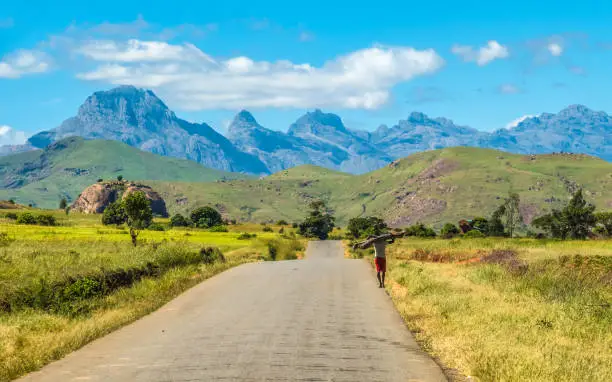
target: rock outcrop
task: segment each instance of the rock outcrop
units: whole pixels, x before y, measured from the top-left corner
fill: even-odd
[[[160,216],[167,217],[168,215],[166,204],[162,197],[148,186],[129,182],[107,182],[103,183],[96,183],[86,188],[79,196],[72,205],[71,210],[88,214],[103,213],[108,205],[120,199],[124,199],[129,194],[140,191],[145,193],[145,195],[150,202],[153,213]]]

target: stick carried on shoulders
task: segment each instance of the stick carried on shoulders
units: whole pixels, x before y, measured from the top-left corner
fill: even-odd
[[[353,244],[353,249],[360,248],[360,249],[364,249],[370,246],[374,243],[381,240],[393,242],[395,238],[402,237],[406,234],[403,232],[399,232],[401,233],[387,233],[377,236],[368,238],[367,240],[357,243]]]

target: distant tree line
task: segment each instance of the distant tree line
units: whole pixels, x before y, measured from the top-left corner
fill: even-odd
[[[411,226],[404,229],[404,235],[427,238],[440,237],[448,239],[461,236],[467,238],[490,237],[516,237],[518,229],[526,232],[526,236],[540,238],[549,237],[559,239],[585,239],[589,237],[612,237],[612,212],[596,212],[595,207],[584,199],[583,192],[580,188],[574,194],[566,206],[559,210],[555,209],[550,213],[538,217],[531,222],[532,226],[541,232],[530,231],[524,223],[520,211],[520,196],[516,193],[510,193],[500,206],[495,209],[489,218],[477,217],[471,220],[462,219],[457,224],[449,222],[444,224],[438,234],[433,228],[420,223]],[[357,239],[373,235],[378,235],[389,231],[389,227],[381,218],[369,216],[350,219],[347,228],[347,236],[352,239]]]

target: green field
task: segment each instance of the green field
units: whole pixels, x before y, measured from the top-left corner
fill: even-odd
[[[203,182],[227,179],[246,178],[245,175],[209,169],[193,161],[161,156],[142,151],[117,141],[90,140],[75,137],[62,140],[43,150],[37,150],[9,156],[0,157],[0,200],[12,199],[24,205],[32,204],[41,208],[57,208],[59,200],[64,197],[69,201],[74,201],[84,189],[101,178],[106,180],[113,179],[120,175],[129,180],[158,180]]]
[[[436,357],[460,379],[467,376],[480,381],[612,381],[612,260],[612,241],[557,241],[497,238],[493,239],[404,239],[390,247],[387,289],[400,313],[423,347]]]
[[[143,231],[139,237],[139,247],[133,248],[127,229],[101,226],[99,215],[66,214],[54,211],[60,226],[49,227],[18,225],[3,216],[15,210],[0,210],[0,381],[7,381],[61,357],[91,341],[156,309],[186,289],[228,268],[248,262],[272,260],[270,248],[275,247],[275,260],[296,259],[303,250],[304,242],[293,235],[291,227],[282,227],[287,234],[279,235],[280,226],[270,226],[274,232],[264,232],[261,225],[231,225],[228,233],[215,233],[197,229],[168,229],[164,231]],[[199,250],[213,246],[222,252],[225,262],[218,258],[206,260]],[[257,235],[245,240],[238,239],[243,231]],[[157,223],[164,225],[168,221],[160,218]],[[44,211],[30,210],[36,214]]]
[[[280,218],[293,222],[304,216],[309,200],[324,199],[335,212],[339,224],[346,224],[349,219],[363,214],[381,216],[393,226],[404,226],[420,222],[433,224],[438,228],[445,222],[478,216],[488,216],[512,190],[521,195],[521,212],[527,224],[536,216],[565,204],[578,187],[583,187],[586,198],[600,209],[612,209],[612,163],[591,157],[578,155],[546,155],[534,156],[516,155],[485,149],[458,147],[415,154],[379,170],[360,176],[349,175],[313,166],[301,166],[257,180],[239,180],[210,183],[148,182],[164,197],[172,212],[183,212],[204,204],[214,205],[233,217],[251,221],[275,221]]]

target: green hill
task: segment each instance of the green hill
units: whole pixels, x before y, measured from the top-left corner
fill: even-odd
[[[521,211],[526,221],[530,222],[534,217],[566,202],[577,187],[583,187],[588,199],[600,208],[612,210],[612,164],[590,156],[562,154],[532,156],[511,154],[487,149],[458,147],[419,153],[395,162],[381,169],[367,174],[356,176],[336,172],[314,166],[302,166],[256,180],[240,180],[201,184],[189,183],[149,182],[166,200],[172,212],[186,212],[198,205],[213,205],[238,219],[260,221],[283,219],[294,221],[301,219],[306,212],[308,201],[319,198],[325,199],[334,210],[340,224],[346,223],[349,218],[362,214],[382,216],[395,226],[403,226],[419,222],[437,224],[482,215],[488,216],[511,190],[521,195]]]
[[[56,142],[44,150],[38,150],[4,157],[0,157],[0,200],[11,199],[23,204],[31,204],[43,208],[56,208],[60,199],[64,196],[70,201],[75,199],[83,189],[100,179],[114,179],[120,175],[129,180],[159,180],[170,181],[205,182],[226,179],[248,178],[247,176],[219,171],[206,168],[196,162],[162,156],[142,151],[117,141],[97,140],[85,140],[81,138],[73,137]]]

